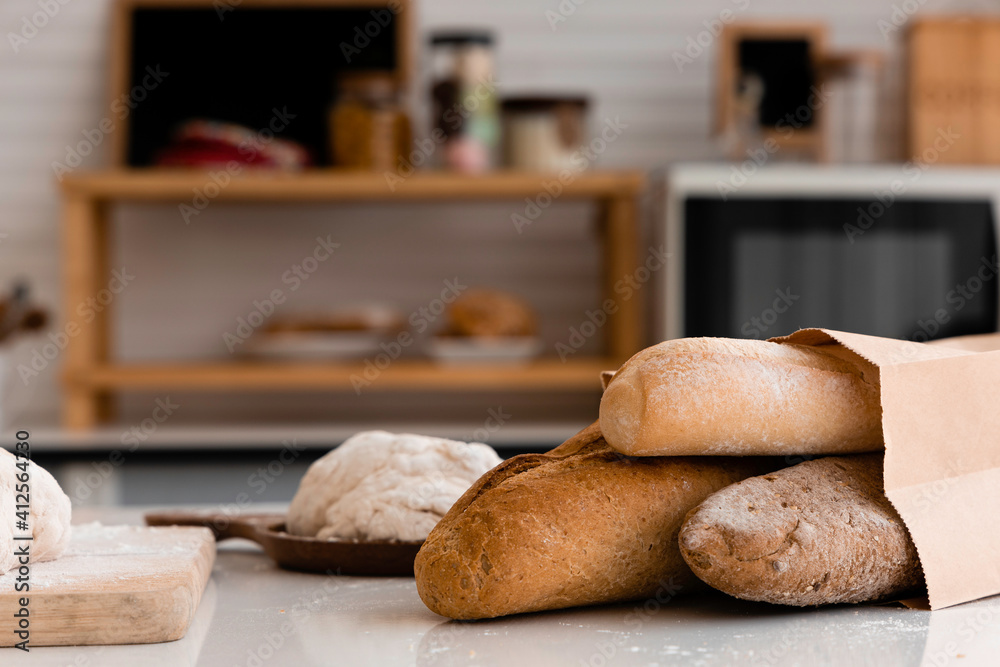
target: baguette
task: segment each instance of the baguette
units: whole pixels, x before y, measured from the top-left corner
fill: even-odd
[[[610,446],[630,456],[675,455],[784,455],[854,453],[883,449],[878,368],[837,345],[814,347],[760,341],[713,338],[692,338],[667,341],[639,352],[622,366],[607,385],[600,404],[600,426]]]
[[[882,454],[867,454],[810,461],[759,477],[750,478],[711,495],[688,515],[679,536],[681,553],[696,575],[713,587],[737,598],[796,606],[865,602],[902,596],[923,583],[917,553],[905,527],[882,490]]]
[[[772,468],[771,461],[754,458],[629,458],[610,449],[595,423],[547,454],[527,454],[511,458],[483,476],[462,496],[431,532],[415,560],[415,577],[419,596],[433,612],[455,619],[478,619],[568,607],[646,598],[698,583],[678,553],[677,534],[686,512],[710,493],[747,476]]]

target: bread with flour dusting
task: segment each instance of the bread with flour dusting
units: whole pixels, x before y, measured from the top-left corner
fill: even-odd
[[[883,449],[878,368],[838,345],[803,346],[762,341],[715,338],[686,338],[667,341],[641,351],[622,366],[608,384],[600,404],[600,426],[608,443],[618,451],[633,456],[674,455],[746,455],[831,454],[873,451]]]
[[[763,476],[750,478],[714,493],[688,514],[679,536],[680,551],[696,575],[713,587],[742,599],[798,606],[866,602],[915,594],[924,582],[917,552],[904,524],[883,492],[883,454],[865,454],[813,460]]]

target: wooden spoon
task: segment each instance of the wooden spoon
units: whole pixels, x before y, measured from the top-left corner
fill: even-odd
[[[414,559],[423,542],[372,540],[330,540],[292,535],[286,532],[285,516],[281,514],[257,514],[234,517],[218,512],[177,512],[149,512],[144,518],[148,526],[199,526],[211,529],[217,541],[233,538],[245,538],[257,543],[280,566],[287,569],[336,575],[385,576],[413,576]]]

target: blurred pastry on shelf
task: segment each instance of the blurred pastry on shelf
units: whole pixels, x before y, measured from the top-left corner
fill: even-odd
[[[536,332],[536,319],[534,311],[526,301],[512,294],[498,290],[486,289],[470,289],[458,297],[448,308],[446,329],[442,333],[446,336],[471,337],[516,337],[533,336]]]
[[[272,322],[252,337],[248,344],[247,353],[255,357],[279,360],[339,360],[358,359],[380,352],[380,344],[399,334],[405,328],[405,321],[399,312],[389,307],[372,305],[356,308],[339,310],[321,314],[285,317]]]
[[[543,348],[543,342],[536,336],[537,324],[535,312],[525,300],[506,292],[489,289],[470,289],[457,298],[448,309],[446,327],[426,345],[427,354],[439,362],[450,364],[483,363],[499,363],[503,364],[524,363],[538,356]]]

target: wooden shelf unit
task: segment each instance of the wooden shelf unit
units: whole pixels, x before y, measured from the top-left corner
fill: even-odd
[[[191,199],[195,190],[208,192],[212,201],[324,202],[373,201],[480,201],[533,198],[547,191],[545,185],[559,180],[556,175],[509,172],[472,176],[438,173],[416,173],[391,185],[383,174],[322,170],[299,173],[246,172],[232,177],[225,185],[217,185],[210,172],[151,169],[116,169],[67,174],[62,183],[63,202],[64,304],[66,320],[71,322],[78,304],[97,293],[109,277],[109,207],[121,201],[183,202]],[[71,429],[89,429],[110,416],[114,392],[122,390],[184,389],[197,391],[296,390],[352,390],[351,377],[365,369],[360,363],[250,363],[117,364],[112,359],[108,308],[90,324],[80,324],[78,334],[70,338],[64,356],[62,425]],[[423,360],[398,360],[388,366],[366,390],[561,390],[600,391],[599,371],[614,368],[641,348],[642,317],[639,298],[620,301],[606,328],[607,351],[604,357],[577,359],[540,359],[523,366],[446,366]],[[637,200],[646,180],[639,171],[583,173],[563,185],[559,199],[596,201],[602,213],[603,271],[606,298],[615,298],[613,284],[639,266]]]
[[[233,391],[316,389],[353,391],[352,378],[365,378],[366,365],[362,362],[338,363],[221,363],[105,365],[93,367],[86,373],[71,377],[73,384],[84,385],[98,390],[137,389],[218,390]],[[617,365],[613,359],[593,358],[563,361],[547,358],[522,366],[490,365],[444,365],[428,360],[401,359],[389,364],[362,392],[419,388],[446,390],[600,390],[600,371],[612,369]]]

